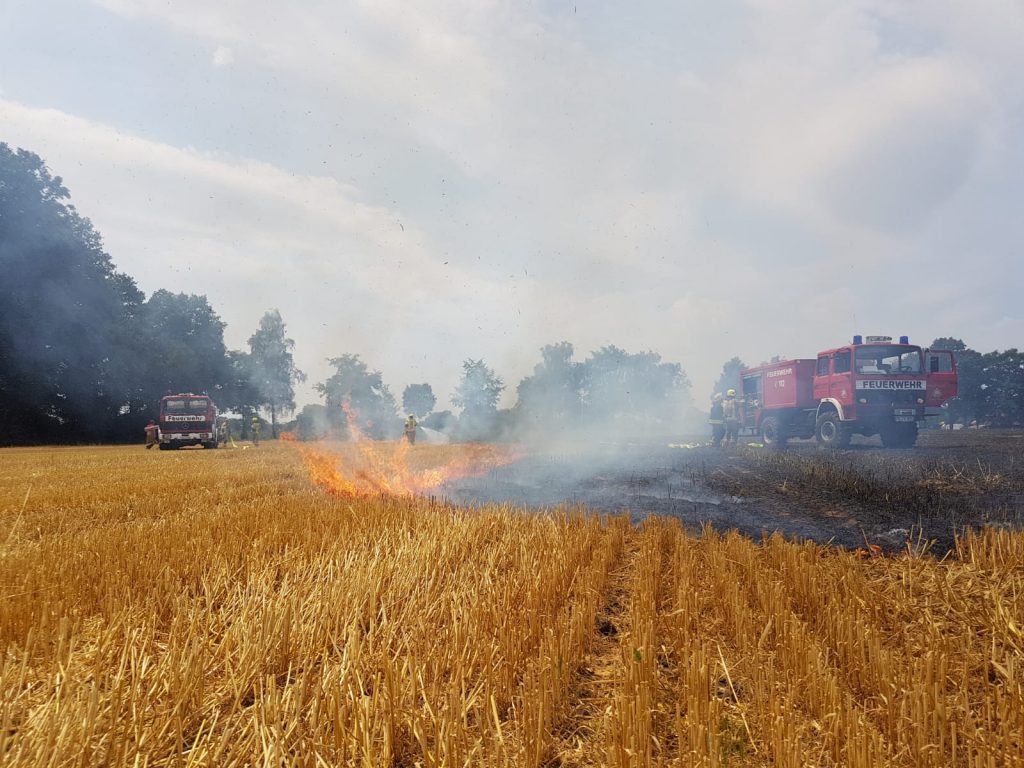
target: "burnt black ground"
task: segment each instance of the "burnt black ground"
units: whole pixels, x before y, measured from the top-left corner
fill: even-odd
[[[863,440],[844,451],[820,451],[813,442],[796,441],[783,452],[741,444],[738,448],[669,447],[669,440],[624,444],[605,444],[556,453],[536,453],[483,477],[461,480],[443,490],[448,499],[463,504],[506,502],[537,508],[580,505],[598,511],[630,514],[636,522],[651,514],[676,517],[696,533],[707,523],[720,530],[734,529],[755,538],[778,531],[788,537],[862,548],[867,541],[889,551],[930,542],[934,552],[942,553],[952,545],[955,532],[967,526],[1024,524],[1024,431],[965,430],[957,432],[923,432],[915,449],[883,450],[876,439]]]

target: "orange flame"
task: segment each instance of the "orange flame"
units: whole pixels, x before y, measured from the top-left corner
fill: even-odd
[[[424,494],[450,481],[483,475],[495,468],[506,465],[518,459],[521,454],[515,449],[501,446],[469,444],[415,448],[403,439],[394,442],[372,441],[356,425],[356,415],[347,399],[342,403],[351,443],[336,450],[322,443],[307,444],[296,441],[295,435],[290,433],[284,440],[298,451],[313,482],[328,492],[338,496],[349,497],[380,495],[409,495]],[[438,462],[437,466],[424,466]]]

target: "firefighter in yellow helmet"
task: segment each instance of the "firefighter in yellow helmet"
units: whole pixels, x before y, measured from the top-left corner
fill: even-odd
[[[225,417],[219,423],[217,437],[218,443],[226,447],[229,443],[231,438],[231,429],[229,420]]]
[[[722,404],[725,427],[725,432],[724,443],[727,445],[731,444],[735,445],[738,437],[740,413],[740,405],[742,401],[736,398],[736,391],[730,387],[727,391]]]
[[[712,399],[712,403],[709,414],[709,421],[712,431],[712,444],[716,447],[720,446],[725,435],[724,411],[721,393],[715,393]]]
[[[253,446],[259,446],[260,428],[261,427],[259,417],[254,413],[251,420],[250,432]]]
[[[416,420],[413,414],[409,414],[404,426],[404,435],[410,445],[415,445],[416,433],[418,425]]]

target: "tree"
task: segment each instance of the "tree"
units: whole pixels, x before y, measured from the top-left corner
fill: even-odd
[[[266,312],[261,319],[259,328],[249,339],[252,373],[258,397],[258,404],[271,410],[272,437],[277,438],[277,412],[291,413],[295,410],[294,384],[305,380],[305,374],[295,366],[292,353],[295,341],[285,336],[285,325],[278,310],[274,309]]]
[[[983,382],[976,415],[977,419],[992,426],[1018,426],[1024,423],[1024,354],[1014,348],[1002,352],[994,351],[983,355],[981,359],[981,370]]]
[[[606,346],[591,354],[584,364],[582,388],[584,401],[584,418],[590,425],[599,424],[620,434],[640,433],[649,434],[652,430],[675,429],[683,418],[688,399],[689,381],[679,364],[662,362],[660,355],[653,352],[629,353],[615,346]]]
[[[331,426],[327,408],[319,404],[306,404],[296,418],[296,429],[299,440],[307,441],[323,439],[329,433]]]
[[[388,387],[383,384],[380,372],[376,371],[371,372],[358,355],[345,354],[327,361],[336,370],[327,381],[317,385],[317,390],[324,396],[330,422],[335,429],[342,430],[346,418],[342,409],[343,404],[350,409],[357,427],[370,437],[380,439],[397,435],[399,424],[396,402]]]
[[[518,386],[516,412],[517,427],[531,431],[563,430],[580,420],[583,402],[581,389],[585,374],[585,366],[572,360],[574,348],[570,342],[562,342],[541,348],[541,362],[535,367],[532,375],[523,379]]]
[[[232,364],[228,357],[223,338],[224,324],[203,295],[187,294],[175,294],[165,290],[158,290],[145,302],[140,313],[140,333],[146,352],[147,366],[143,373],[144,391],[153,409],[162,395],[180,392],[206,393],[214,396],[233,379]]]
[[[258,410],[261,400],[256,384],[251,354],[235,350],[227,352],[227,377],[214,394],[215,401],[221,411],[236,411],[241,417],[235,435],[242,439],[248,439],[250,435],[251,418]]]
[[[738,394],[741,390],[741,377],[740,372],[748,366],[738,357],[733,357],[724,364],[722,368],[722,372],[718,380],[714,386],[713,392],[724,395],[730,389],[735,389]]]
[[[4,427],[2,440],[13,442],[116,439],[131,421],[118,418],[144,406],[139,397],[140,345],[133,327],[143,296],[129,276],[117,272],[89,220],[79,216],[60,177],[52,176],[43,161],[33,153],[0,143],[0,378],[0,422]]]
[[[245,412],[246,417],[258,408],[260,401],[260,393],[256,385],[256,376],[253,369],[253,363],[251,355],[247,352],[232,350],[226,354],[228,375],[218,389],[215,398],[216,403],[221,410],[229,410]]]
[[[402,397],[403,410],[408,414],[413,414],[418,419],[423,419],[431,412],[436,404],[436,398],[429,383],[411,384],[404,389]]]
[[[505,387],[503,380],[481,360],[466,359],[463,364],[463,375],[452,398],[452,404],[462,409],[459,419],[460,437],[465,440],[474,441],[492,439],[495,435],[498,400]]]
[[[960,339],[952,337],[940,337],[933,341],[929,348],[939,350],[948,350],[957,353],[967,351],[968,349],[965,343]]]

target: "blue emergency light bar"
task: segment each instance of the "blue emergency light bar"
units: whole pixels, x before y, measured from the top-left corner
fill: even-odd
[[[909,336],[904,335],[899,337],[899,343],[902,344],[909,344]]]
[[[855,345],[863,344],[862,343],[863,340],[862,335],[853,335],[853,339],[852,343]]]

